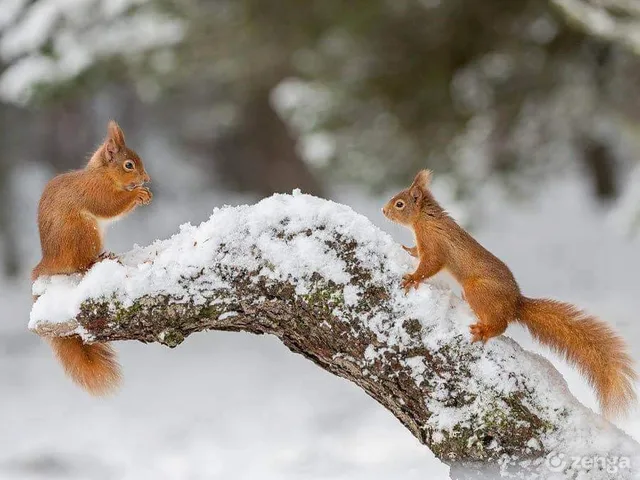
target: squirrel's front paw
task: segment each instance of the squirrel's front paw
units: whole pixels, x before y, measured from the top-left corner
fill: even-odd
[[[479,341],[485,343],[489,339],[488,335],[486,331],[486,326],[478,322],[471,325],[470,324],[469,329],[472,336],[471,343],[474,343]]]
[[[408,247],[404,245],[402,245],[402,248],[413,257],[418,258],[419,256],[417,249],[417,247]]]
[[[136,195],[136,203],[139,205],[148,205],[151,201],[153,196],[150,190],[146,187],[136,187],[135,191]]]
[[[418,277],[413,274],[406,274],[403,276],[402,287],[407,294],[411,289],[417,288],[421,282],[422,278]]]

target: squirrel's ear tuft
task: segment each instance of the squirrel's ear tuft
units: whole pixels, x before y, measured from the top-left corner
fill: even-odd
[[[117,146],[121,148],[125,146],[125,139],[123,131],[120,127],[114,120],[110,120],[108,126],[108,138],[113,140]]]
[[[107,161],[111,161],[115,159],[115,154],[125,147],[125,143],[124,134],[122,130],[119,126],[115,121],[111,120],[108,125],[108,132],[107,137],[104,144],[104,154]]]
[[[418,186],[424,189],[428,189],[430,185],[432,178],[432,171],[427,169],[419,171],[413,182],[412,186]]]

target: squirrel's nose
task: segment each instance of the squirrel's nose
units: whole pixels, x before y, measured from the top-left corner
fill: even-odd
[[[143,179],[145,183],[150,183],[151,181],[151,179],[149,175],[145,172]]]

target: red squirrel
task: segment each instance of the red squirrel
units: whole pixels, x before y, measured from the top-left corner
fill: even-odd
[[[509,322],[518,321],[527,326],[534,338],[561,354],[578,368],[595,388],[603,414],[608,417],[626,413],[636,399],[633,384],[638,378],[624,342],[607,324],[570,304],[548,299],[534,299],[523,296],[511,271],[505,264],[481,245],[452,219],[434,198],[429,188],[432,175],[428,169],[418,173],[410,187],[395,195],[382,209],[388,219],[413,229],[417,247],[402,247],[410,254],[420,260],[415,272],[404,275],[402,286],[407,292],[445,268],[463,288],[464,296],[479,321],[470,326],[473,341],[484,342],[504,332]]]
[[[150,190],[144,186],[150,179],[139,156],[126,146],[123,132],[116,122],[110,121],[106,139],[92,156],[84,169],[73,171],[56,176],[46,185],[39,204],[38,221],[42,255],[41,261],[32,271],[32,281],[43,275],[84,273],[103,256],[103,236],[106,225],[131,211],[139,205],[149,204],[152,198]],[[114,351],[109,345],[97,343],[85,344],[79,336],[49,338],[49,342],[67,374],[80,386],[93,395],[104,395],[112,392],[119,386],[121,375]]]

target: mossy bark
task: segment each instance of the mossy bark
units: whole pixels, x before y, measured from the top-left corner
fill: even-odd
[[[470,380],[477,374],[470,366],[485,354],[464,335],[455,335],[435,352],[425,346],[424,338],[431,334],[430,327],[418,319],[408,318],[401,323],[403,342],[387,342],[370,320],[374,314],[390,319],[398,318],[392,298],[398,287],[380,264],[380,272],[365,268],[357,258],[355,242],[336,233],[335,240],[326,244],[345,264],[353,285],[358,287],[357,300],[345,300],[344,288],[315,272],[306,282],[304,292],[298,289],[295,279],[278,280],[266,274],[276,268],[265,261],[259,270],[249,271],[227,266],[211,265],[184,279],[185,295],[178,298],[167,295],[144,296],[125,304],[116,297],[90,299],[84,302],[76,319],[65,323],[39,323],[34,330],[41,335],[64,335],[81,333],[92,341],[137,340],[144,343],[157,342],[174,348],[192,333],[208,330],[235,331],[275,335],[292,351],[302,355],[324,369],[357,385],[396,416],[411,433],[443,462],[451,467],[451,478],[518,478],[531,473],[545,479],[546,438],[561,431],[556,418],[540,406],[535,389],[522,381],[515,393],[469,391]],[[471,404],[477,405],[471,418],[445,429],[430,421],[434,413],[430,406],[435,401],[444,408],[462,411]],[[410,359],[419,362],[421,373],[417,377]],[[445,384],[447,393],[444,399],[436,387]],[[485,399],[482,408],[477,409],[479,393]],[[301,231],[299,235],[313,236],[313,231]]]

